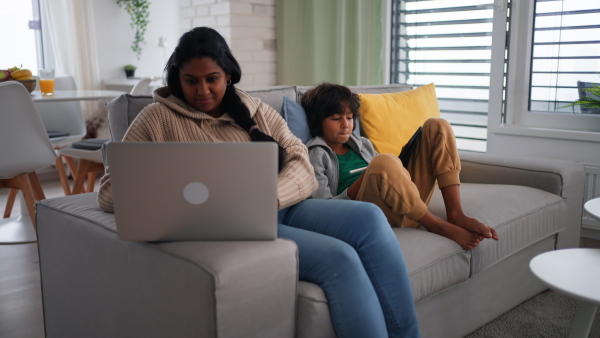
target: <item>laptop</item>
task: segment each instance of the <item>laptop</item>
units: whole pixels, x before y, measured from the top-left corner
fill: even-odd
[[[277,145],[273,142],[219,143],[141,142],[114,142],[107,145],[106,153],[110,172],[117,231],[120,239],[130,241],[167,241],[274,240],[277,235]]]

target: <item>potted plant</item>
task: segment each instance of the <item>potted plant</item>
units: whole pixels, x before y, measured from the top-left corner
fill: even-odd
[[[578,104],[582,109],[582,111],[588,112],[595,113],[596,110],[600,110],[600,85],[596,84],[588,88],[582,88],[583,91],[592,94],[590,95],[582,96],[578,99],[571,103],[563,107],[573,107],[573,111]]]
[[[133,65],[129,64],[123,67],[124,70],[127,78],[131,78],[134,77],[135,69],[136,71],[137,67]]]

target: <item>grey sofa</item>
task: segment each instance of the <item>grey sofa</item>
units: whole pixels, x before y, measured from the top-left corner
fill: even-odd
[[[325,296],[319,285],[298,281],[295,243],[283,239],[267,242],[180,242],[158,243],[123,242],[117,239],[114,215],[102,212],[96,205],[95,193],[44,200],[36,204],[45,324],[47,337],[299,337],[304,338],[335,337]],[[543,290],[544,286],[530,273],[528,266],[530,259],[542,252],[579,245],[584,177],[582,166],[572,162],[498,157],[479,153],[461,152],[461,193],[465,212],[491,225],[498,231],[501,241],[484,240],[473,252],[465,252],[453,241],[420,229],[394,229],[408,266],[422,337],[462,337]],[[120,140],[129,124],[141,108],[152,101],[150,97],[125,95],[108,103],[112,140]],[[250,92],[280,111],[284,95],[297,100],[306,87],[286,86]],[[354,87],[354,91],[372,93],[391,92],[409,89],[404,85]],[[437,191],[429,205],[433,213],[445,218],[442,196]]]

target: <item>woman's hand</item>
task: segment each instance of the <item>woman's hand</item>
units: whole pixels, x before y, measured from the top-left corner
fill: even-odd
[[[357,195],[362,184],[363,178],[366,171],[364,171],[357,180],[348,187],[347,192],[348,197],[353,200],[356,200]]]

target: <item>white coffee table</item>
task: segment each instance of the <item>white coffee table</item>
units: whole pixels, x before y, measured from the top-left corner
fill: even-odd
[[[600,197],[599,197],[587,201],[584,205],[584,208],[587,213],[591,216],[599,220],[600,220]]]
[[[596,311],[600,302],[600,249],[581,248],[557,250],[543,253],[533,258],[530,263],[530,268],[535,276],[552,289],[579,300],[579,306],[571,330],[569,337],[587,337],[589,333]]]

